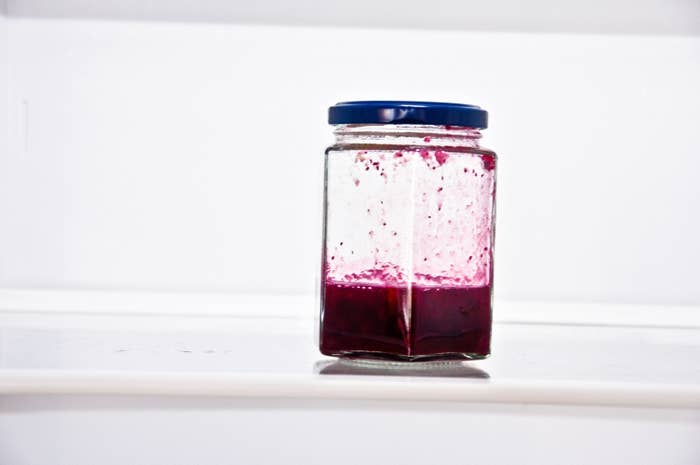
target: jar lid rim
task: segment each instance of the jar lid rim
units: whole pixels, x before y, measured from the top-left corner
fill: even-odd
[[[487,111],[476,105],[443,102],[375,100],[371,101],[354,101],[340,102],[330,107],[328,113],[328,124],[405,124],[461,126],[482,129],[488,127],[488,115]]]

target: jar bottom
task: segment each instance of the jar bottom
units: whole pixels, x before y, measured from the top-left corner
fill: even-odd
[[[455,362],[471,360],[482,360],[489,357],[490,353],[485,354],[477,353],[462,353],[452,352],[423,355],[404,355],[392,353],[379,352],[357,351],[350,350],[327,353],[323,351],[324,355],[339,357],[345,362],[364,364],[370,364],[374,363],[386,365],[389,364],[410,364],[412,365],[424,362]]]

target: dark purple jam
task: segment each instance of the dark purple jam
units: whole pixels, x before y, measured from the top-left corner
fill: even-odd
[[[320,341],[321,352],[327,355],[356,355],[409,360],[437,358],[484,358],[490,354],[491,320],[491,286],[477,287],[445,287],[376,285],[352,283],[340,283],[328,281],[325,285]]]

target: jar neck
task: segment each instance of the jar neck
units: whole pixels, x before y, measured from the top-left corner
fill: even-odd
[[[336,145],[342,146],[347,145],[409,146],[420,147],[456,147],[479,148],[479,141],[481,137],[480,129],[469,127],[425,125],[354,124],[335,125],[334,133],[336,137]]]

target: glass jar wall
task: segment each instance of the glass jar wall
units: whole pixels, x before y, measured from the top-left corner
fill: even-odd
[[[486,357],[490,352],[496,154],[479,146],[480,128],[485,126],[485,112],[477,107],[463,105],[408,102],[352,102],[331,108],[331,123],[335,125],[336,143],[326,151],[325,172],[324,242],[320,349],[327,355],[415,360],[460,358],[471,359]],[[431,124],[435,118],[420,117],[421,104],[455,113],[466,112],[473,125]],[[342,111],[334,118],[333,109],[343,105],[364,109],[363,122],[356,122]],[[379,124],[373,116],[402,115],[404,120]],[[411,108],[419,108],[415,122],[405,123]],[[484,116],[483,124],[474,114]]]

